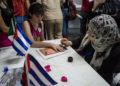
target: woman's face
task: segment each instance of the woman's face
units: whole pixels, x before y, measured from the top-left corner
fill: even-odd
[[[99,47],[100,46],[102,45],[101,40],[103,38],[98,36],[101,34],[97,33],[93,33],[95,32],[92,30],[91,31],[89,27],[88,36],[92,44],[94,44],[94,45]],[[96,35],[95,36],[95,34],[96,34]]]
[[[90,26],[87,33],[88,33],[88,36],[91,42],[94,43],[95,41],[95,36],[92,32]]]
[[[93,42],[95,41],[95,36],[90,34],[88,34],[89,36],[90,41]]]

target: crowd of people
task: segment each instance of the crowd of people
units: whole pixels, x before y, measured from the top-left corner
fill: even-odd
[[[80,55],[84,57],[87,62],[112,86],[120,86],[120,47],[120,29],[119,31],[120,25],[120,6],[120,1],[118,0],[82,0],[82,6],[80,12],[81,17],[80,22],[81,27],[80,28],[80,32],[81,34],[77,39],[71,40],[68,39],[69,29],[69,16],[68,18],[71,2],[74,6],[74,4],[73,0],[0,0],[0,50],[1,52],[1,48],[12,48],[12,43],[8,38],[8,34],[10,30],[11,22],[12,20],[17,26],[21,27],[22,30],[26,35],[32,42],[32,43],[31,47],[40,48],[48,47],[60,52],[64,51],[63,47],[59,45],[53,43],[43,42],[45,40],[61,39],[61,43],[67,46],[72,46]]]

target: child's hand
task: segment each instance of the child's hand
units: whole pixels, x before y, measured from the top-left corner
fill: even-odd
[[[72,44],[73,43],[66,38],[62,38],[61,40],[61,44],[67,46],[71,46]]]
[[[56,52],[60,51],[58,52],[63,52],[64,51],[63,47],[62,47],[59,45],[51,43],[50,46],[50,47],[56,51]]]

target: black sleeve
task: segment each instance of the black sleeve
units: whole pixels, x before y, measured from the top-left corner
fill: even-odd
[[[13,5],[12,0],[6,0],[9,8],[12,9],[13,9]]]
[[[72,48],[77,49],[80,45],[83,38],[83,36],[80,36],[76,38],[72,40],[71,39],[73,46],[72,44]]]
[[[99,71],[97,72],[109,83],[113,82],[112,81],[112,80],[113,73],[119,73],[120,71],[120,43],[118,44],[117,44],[113,47],[109,56],[103,63]]]

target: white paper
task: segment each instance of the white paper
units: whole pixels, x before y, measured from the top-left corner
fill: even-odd
[[[39,51],[41,50],[37,49],[36,51],[42,58],[46,60],[47,59],[48,59],[61,55],[66,53],[70,53],[72,51],[70,47],[67,47],[67,50],[63,51],[65,52],[60,52],[53,54],[44,56],[46,55],[42,54],[43,53]]]

